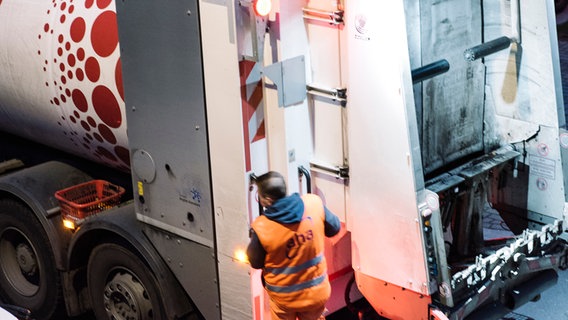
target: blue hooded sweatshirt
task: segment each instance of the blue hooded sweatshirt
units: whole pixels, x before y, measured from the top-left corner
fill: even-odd
[[[276,221],[283,224],[288,224],[297,223],[301,221],[303,216],[304,210],[304,204],[301,198],[297,192],[293,194],[275,201],[271,206],[267,207],[264,211],[264,215],[271,220]]]
[[[284,224],[291,224],[301,222],[304,212],[304,204],[298,192],[291,195],[277,200],[270,206],[264,210],[264,215],[271,220]],[[247,254],[252,267],[256,269],[263,268],[266,252],[252,227],[250,230],[250,236],[251,240],[247,249]],[[324,225],[325,229],[325,235],[328,237],[334,236],[339,232],[341,225],[338,217],[332,213],[324,206],[325,217],[325,221]]]

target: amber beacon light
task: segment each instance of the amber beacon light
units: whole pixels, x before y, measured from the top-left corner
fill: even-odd
[[[270,13],[272,6],[272,1],[270,0],[254,0],[253,5],[253,6],[255,13],[259,16],[266,16]]]

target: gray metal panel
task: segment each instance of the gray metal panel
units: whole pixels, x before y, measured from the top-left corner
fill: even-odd
[[[264,74],[274,82],[277,88],[278,93],[279,107],[288,107],[300,103],[305,100],[306,96],[305,60],[303,55],[278,62],[264,68]]]
[[[551,54],[553,73],[556,95],[556,99],[558,118],[558,127],[566,127],[565,108],[565,104],[563,92],[563,86],[562,81],[558,35],[556,30],[556,19],[555,8],[556,1],[546,0],[547,4],[548,22],[550,33],[549,31],[551,50]]]
[[[165,232],[162,230],[151,227],[148,227],[143,230],[154,246],[160,248],[160,253],[165,262],[196,305],[205,319],[220,319],[220,303],[218,294],[210,289],[217,286],[217,273],[216,269],[212,267],[216,259],[214,251],[205,246]]]
[[[209,257],[214,253],[214,235],[208,142],[206,126],[202,61],[198,6],[196,0],[167,1],[138,0],[117,2],[118,21],[129,140],[132,162],[135,207],[139,220],[184,239],[177,253],[202,262],[192,272],[176,273],[177,277],[189,294],[196,289],[188,287],[217,273],[217,267],[214,259],[200,259],[204,250]],[[199,288],[199,297],[191,297],[207,319],[220,318],[218,286],[212,280],[208,283]],[[154,245],[163,257],[171,253],[170,242],[156,241]],[[196,256],[195,247],[203,248]]]
[[[451,66],[450,72],[423,83],[422,153],[425,173],[429,173],[451,162],[476,152],[483,150],[484,69],[480,61],[466,62],[463,57],[463,50],[482,43],[481,8],[479,2],[456,0],[443,1],[429,0],[420,2],[421,12],[422,64],[425,65],[441,59],[447,59]]]
[[[136,187],[141,180],[143,189],[136,188],[134,193],[144,197],[144,203],[137,201],[137,211],[171,226],[194,234],[205,240],[213,241],[209,164],[206,130],[201,53],[197,9],[195,2],[190,0],[164,3],[148,0],[132,2],[127,1],[118,5],[123,74],[130,146],[132,156],[141,150],[154,160],[155,180],[146,182],[137,173],[153,170],[149,168],[133,168],[133,182]],[[188,214],[193,215],[193,221],[189,221]]]

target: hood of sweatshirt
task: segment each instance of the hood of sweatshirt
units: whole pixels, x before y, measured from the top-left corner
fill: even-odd
[[[266,217],[272,220],[276,221],[280,223],[287,224],[297,223],[301,221],[303,216],[304,210],[304,204],[301,198],[297,192],[291,195],[275,201],[272,205],[265,209],[264,213]]]

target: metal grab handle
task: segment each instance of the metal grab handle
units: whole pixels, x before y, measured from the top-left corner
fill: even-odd
[[[304,20],[306,19],[318,21],[325,22],[329,23],[333,25],[340,25],[344,24],[344,10],[326,11],[321,10],[306,8],[302,8]]]
[[[307,193],[311,193],[311,176],[309,172],[305,167],[301,166],[299,166],[298,169],[298,175],[301,185],[302,176],[305,176],[306,178],[306,187]]]
[[[312,161],[311,163],[310,161],[310,169],[316,172],[322,172],[326,174],[331,174],[335,176],[335,178],[340,179],[348,179],[349,177],[349,167],[344,165],[345,166],[332,166],[328,164],[315,162],[316,161]]]
[[[346,95],[347,89],[345,88],[324,88],[316,86],[312,84],[313,85],[306,85],[306,89],[308,94],[312,96],[317,96],[326,98],[335,101],[339,102],[342,107],[345,107],[347,103],[347,93]]]
[[[258,177],[253,173],[252,172],[249,176],[249,192],[252,192],[253,188],[253,184],[256,184],[256,181]],[[259,215],[262,215],[264,210],[262,209],[264,209],[260,202],[260,199],[258,199],[258,209]],[[252,222],[252,217],[250,217],[249,218]],[[252,216],[252,213],[251,214]]]

